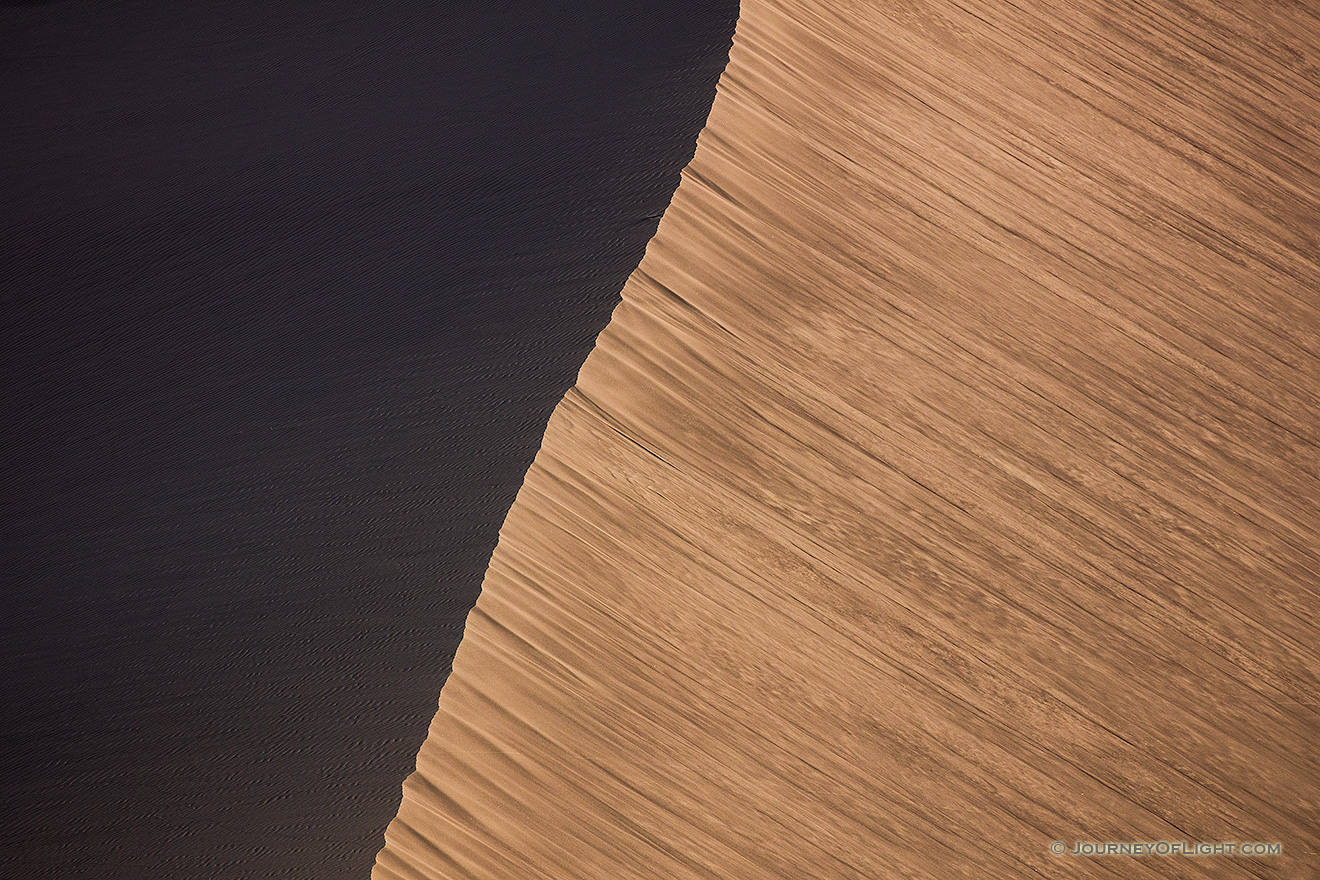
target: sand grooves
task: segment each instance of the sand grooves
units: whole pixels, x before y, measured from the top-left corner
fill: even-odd
[[[1320,720],[1316,608],[1320,594],[1320,301],[1319,21],[1300,4],[785,3],[747,0],[711,119],[675,199],[606,332],[550,424],[542,449],[510,514],[437,714],[376,867],[375,877],[1314,877],[1319,870]],[[1049,854],[1051,840],[1279,841],[1282,857],[1090,859]]]

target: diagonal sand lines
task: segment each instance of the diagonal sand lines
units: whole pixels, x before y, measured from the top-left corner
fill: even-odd
[[[1320,869],[1320,648],[1320,490],[1320,18],[1303,4],[786,3],[749,0],[698,153],[609,326],[556,415],[504,531],[437,715],[376,868],[376,877],[1315,877]],[[1050,855],[1051,840],[1278,841],[1282,857],[1097,858]]]

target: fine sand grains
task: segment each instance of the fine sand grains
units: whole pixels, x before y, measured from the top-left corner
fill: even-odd
[[[376,878],[1320,877],[1320,511],[1320,18],[1306,3],[859,3],[747,0],[713,112],[681,187],[610,325],[561,406],[512,511],[375,874]],[[1053,856],[1051,841],[1279,842],[1276,856]]]

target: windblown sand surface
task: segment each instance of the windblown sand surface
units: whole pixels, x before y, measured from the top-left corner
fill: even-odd
[[[675,200],[576,386],[560,406],[512,510],[375,878],[1320,877],[1320,658],[1316,642],[1320,570],[1320,176],[1320,19],[1303,3],[858,3],[746,0],[713,113]],[[1282,857],[1097,858],[1050,855],[1050,841],[1281,842]]]

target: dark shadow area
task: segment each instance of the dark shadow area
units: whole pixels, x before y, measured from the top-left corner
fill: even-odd
[[[4,599],[0,633],[0,770],[5,874],[30,877],[366,878],[426,730],[502,522],[556,405],[603,327],[691,156],[727,55],[737,3],[576,2],[572,4],[405,3],[355,4],[52,3],[0,11],[0,218]]]

